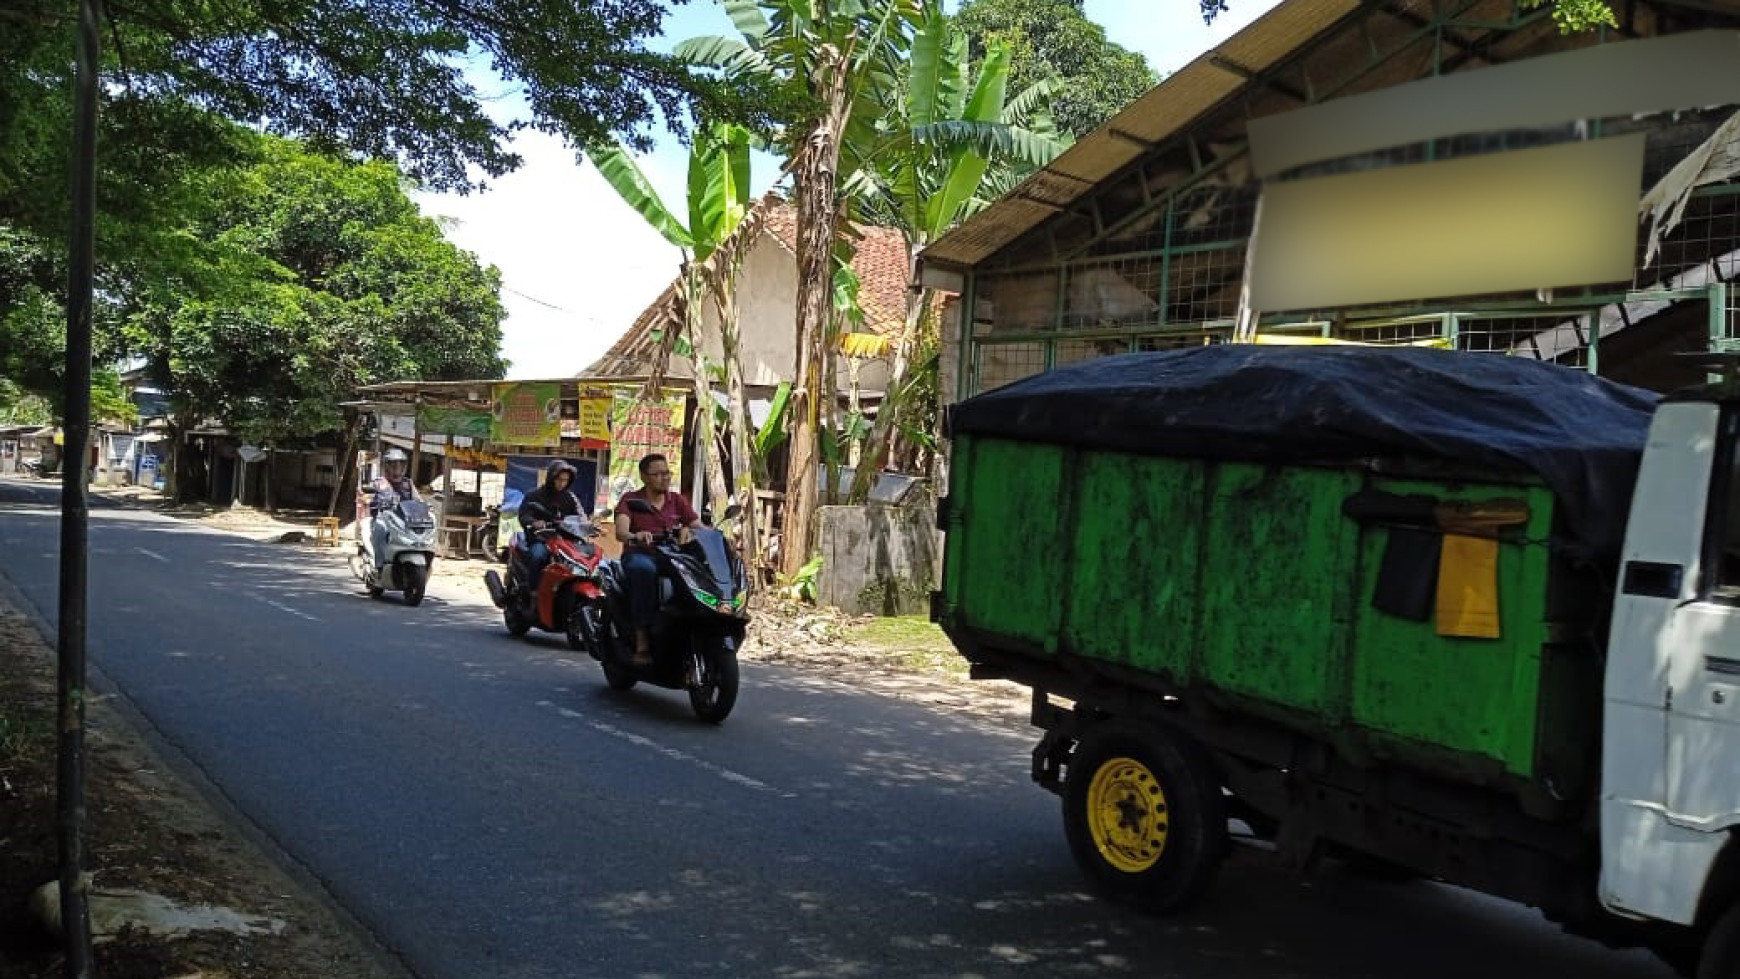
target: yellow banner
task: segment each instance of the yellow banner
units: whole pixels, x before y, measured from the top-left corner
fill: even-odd
[[[611,442],[610,420],[614,399],[610,397],[582,397],[579,401],[579,437],[583,440],[607,443]]]

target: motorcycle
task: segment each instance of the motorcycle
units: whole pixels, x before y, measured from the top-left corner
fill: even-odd
[[[654,555],[659,571],[660,607],[651,630],[651,666],[633,666],[633,630],[628,601],[626,571],[615,561],[604,566],[604,621],[591,650],[612,689],[626,690],[642,682],[668,689],[687,690],[694,713],[705,722],[721,724],[735,706],[739,685],[737,654],[747,630],[747,586],[743,565],[720,531],[708,525],[694,530],[690,541],[680,542],[680,529],[654,535]],[[642,514],[659,513],[644,500],[630,499],[627,507]],[[726,521],[734,520],[741,509],[734,505],[725,512]]]
[[[362,521],[356,550],[349,559],[352,572],[363,583],[371,597],[379,599],[387,591],[401,591],[406,605],[415,607],[422,603],[435,556],[436,524],[427,504],[411,499],[393,499],[380,506],[375,516]],[[379,520],[387,530],[387,544],[383,562],[377,565],[373,541],[373,523]]]
[[[517,521],[517,512],[524,495],[519,490],[507,489],[501,504],[488,506],[484,510],[484,520],[473,530],[470,545],[471,551],[484,553],[488,560],[506,564],[509,552],[501,544],[501,531],[504,520]]]
[[[495,605],[503,610],[505,628],[514,636],[524,636],[534,627],[544,631],[564,634],[571,648],[580,651],[591,651],[595,645],[595,635],[601,616],[603,554],[593,541],[600,533],[599,528],[582,516],[566,516],[559,524],[531,532],[549,548],[550,556],[536,582],[532,582],[530,547],[525,532],[513,534],[506,554],[507,580],[493,569],[485,573],[485,583]]]

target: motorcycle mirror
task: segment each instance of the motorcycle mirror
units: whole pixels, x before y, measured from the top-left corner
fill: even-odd
[[[724,515],[724,519],[729,522],[738,518],[743,511],[741,506],[737,504],[733,504],[726,509]]]
[[[627,509],[637,513],[656,515],[660,512],[650,504],[644,500],[638,499],[630,499],[626,501]]]

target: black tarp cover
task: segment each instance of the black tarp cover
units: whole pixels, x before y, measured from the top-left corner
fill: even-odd
[[[1375,458],[1407,458],[1445,460],[1539,475],[1558,497],[1573,544],[1608,557],[1620,548],[1635,476],[1658,394],[1600,379],[1584,371],[1521,357],[1401,347],[1228,345],[1093,359],[1025,379],[954,405],[949,412],[949,433],[1004,437],[1134,453],[1253,462],[1333,462]]]

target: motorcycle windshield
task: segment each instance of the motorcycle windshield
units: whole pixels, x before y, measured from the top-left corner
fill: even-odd
[[[433,527],[434,523],[430,509],[427,504],[420,501],[410,500],[401,500],[398,505],[399,512],[408,527],[415,529],[424,529]]]
[[[705,559],[705,565],[712,578],[718,595],[727,600],[734,598],[738,589],[727,546],[722,532],[711,528],[701,528],[693,531],[694,539]]]

